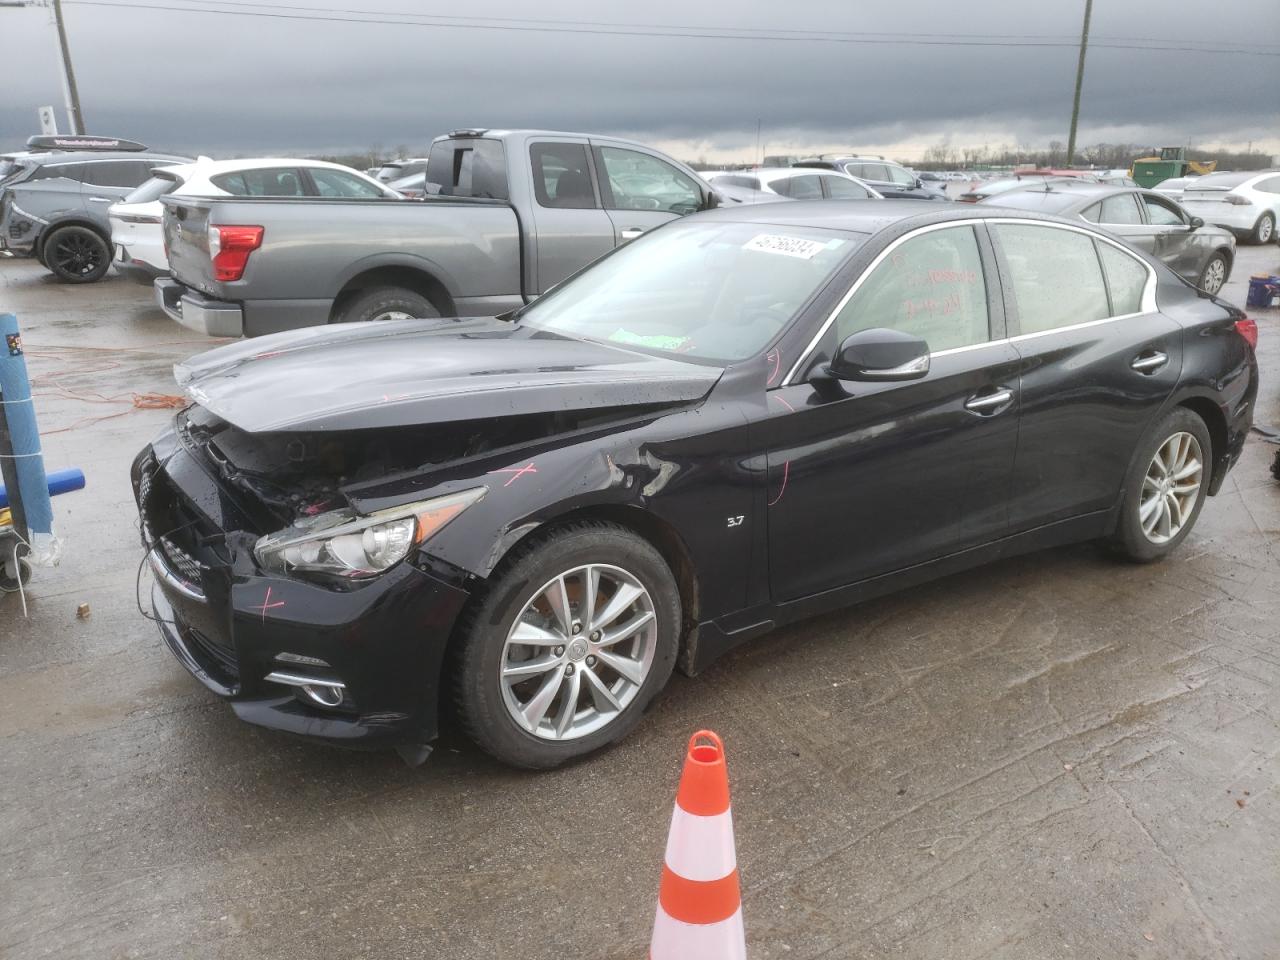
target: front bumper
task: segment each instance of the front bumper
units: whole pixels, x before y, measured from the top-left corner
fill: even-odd
[[[154,290],[157,303],[172,320],[198,333],[214,337],[239,337],[244,335],[243,309],[239,304],[210,299],[171,278],[163,277],[154,280]]]
[[[147,450],[135,464],[135,488],[143,518],[144,543],[156,578],[151,601],[164,643],[184,667],[246,722],[342,746],[376,749],[429,743],[437,734],[440,677],[446,645],[468,595],[458,574],[423,557],[401,563],[376,579],[342,589],[260,574],[247,552],[252,536],[217,531],[203,510],[217,487],[205,472],[194,473],[191,455],[179,449],[161,466]],[[154,536],[160,496],[176,496],[195,525],[186,537]],[[310,678],[322,690],[338,692],[338,702],[320,706],[300,684]]]

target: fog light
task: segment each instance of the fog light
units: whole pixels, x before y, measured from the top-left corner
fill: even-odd
[[[309,700],[318,705],[327,708],[336,708],[345,701],[345,684],[340,681],[328,680],[280,671],[274,671],[265,677],[267,681],[286,685],[300,689]]]

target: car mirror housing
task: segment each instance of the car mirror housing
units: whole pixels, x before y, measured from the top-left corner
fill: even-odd
[[[1205,225],[1205,221],[1200,217],[1196,216],[1191,216],[1189,223],[1190,229],[1199,229]]]
[[[928,343],[922,339],[900,331],[884,328],[872,328],[851,334],[841,344],[829,366],[829,375],[839,380],[854,381],[907,381],[919,379],[927,375],[930,365]]]

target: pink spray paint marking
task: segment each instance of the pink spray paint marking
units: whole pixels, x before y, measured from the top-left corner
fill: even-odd
[[[268,587],[266,593],[262,606],[253,609],[260,610],[262,621],[264,624],[266,614],[269,610],[284,607],[286,602],[282,601],[271,602],[272,588]]]
[[[771,507],[776,504],[781,500],[786,489],[789,477],[789,460],[784,462],[784,472],[782,484],[775,498],[769,501],[767,505]]]
[[[766,360],[770,362],[771,366],[771,370],[766,382],[766,386],[772,386],[780,371],[780,352],[776,349],[766,354]]]
[[[502,486],[508,487],[517,479],[527,473],[537,473],[535,465],[531,462],[522,467],[502,468],[497,470],[489,471],[488,474],[507,473],[513,474]]]
[[[768,395],[777,400],[792,413],[796,412],[793,406],[782,396],[778,393],[772,393]]]

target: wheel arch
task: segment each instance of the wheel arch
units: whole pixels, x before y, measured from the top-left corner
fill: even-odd
[[[360,264],[341,282],[330,311],[331,323],[351,300],[363,291],[376,286],[396,286],[411,290],[429,300],[443,316],[455,315],[455,296],[452,284],[445,273],[433,264],[413,259],[395,258],[396,259],[367,261]]]
[[[72,216],[67,218],[49,222],[41,231],[34,250],[38,256],[42,255],[47,239],[55,232],[64,227],[76,226],[86,228],[90,230],[100,237],[107,246],[110,256],[112,249],[112,243],[109,231],[104,231],[101,225],[89,218]]]
[[[1215,495],[1226,475],[1221,463],[1229,447],[1227,418],[1219,405],[1211,397],[1199,395],[1180,399],[1175,406],[1187,409],[1195,414],[1204,422],[1209,433],[1211,446],[1210,467],[1210,493]]]

